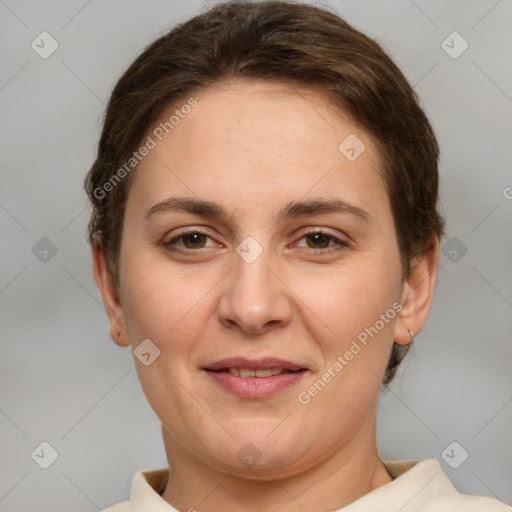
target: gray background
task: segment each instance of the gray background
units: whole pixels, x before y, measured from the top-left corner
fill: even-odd
[[[92,275],[85,230],[89,212],[81,181],[93,160],[104,105],[117,78],[143,47],[169,28],[205,8],[206,2],[84,0],[74,1],[0,0],[0,124],[1,176],[0,203],[1,243],[0,308],[2,336],[0,364],[0,511],[94,511],[126,498],[135,471],[165,466],[159,423],[142,396],[129,350],[119,348],[108,338],[107,321]],[[395,382],[380,400],[378,439],[382,457],[412,459],[437,458],[456,486],[463,492],[492,495],[512,503],[512,345],[511,196],[512,88],[511,41],[512,2],[508,0],[454,1],[329,1],[324,4],[381,42],[399,64],[419,94],[441,142],[442,211],[448,222],[436,295],[427,327],[415,340],[414,347]],[[48,31],[60,46],[48,59],[42,59],[30,46],[42,31]],[[59,454],[57,460],[45,471],[30,456],[43,440],[49,442]],[[440,43],[457,30],[470,46],[458,59],[447,55]],[[470,457],[457,469],[450,468],[441,455],[453,440],[460,444],[450,453],[452,466],[467,451]],[[57,247],[56,255],[44,254],[36,243],[45,236]],[[453,51],[461,48],[461,40],[448,41]]]

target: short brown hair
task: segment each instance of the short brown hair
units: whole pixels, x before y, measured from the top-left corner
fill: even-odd
[[[115,282],[119,286],[119,256],[126,198],[133,176],[133,171],[113,186],[107,195],[103,187],[129,159],[151,127],[168,107],[191,94],[231,79],[268,79],[314,87],[320,90],[372,136],[379,150],[396,229],[404,276],[409,275],[411,258],[426,250],[433,236],[442,237],[443,221],[437,210],[438,190],[438,145],[432,128],[418,101],[416,94],[396,65],[377,43],[331,12],[311,5],[280,1],[246,2],[234,1],[222,3],[178,26],[148,46],[119,79],[107,107],[96,159],[85,180],[85,187],[93,208],[88,228],[89,244],[100,243]],[[389,384],[410,346],[394,343],[383,382]]]

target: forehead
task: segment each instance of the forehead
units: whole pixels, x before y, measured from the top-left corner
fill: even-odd
[[[194,196],[219,202],[228,202],[226,206],[243,211],[244,204],[265,207],[269,204],[303,197],[310,193],[316,197],[337,195],[352,203],[375,203],[385,191],[380,169],[380,159],[371,137],[338,108],[317,91],[310,89],[299,89],[291,85],[261,81],[239,81],[207,89],[193,96],[197,106],[182,109],[179,102],[165,112],[155,125],[151,135],[156,145],[139,165],[129,194],[137,196],[137,203],[150,206],[170,195]],[[183,98],[183,105],[190,104],[190,98]],[[153,134],[161,132],[161,141]],[[169,122],[173,116],[173,127]]]

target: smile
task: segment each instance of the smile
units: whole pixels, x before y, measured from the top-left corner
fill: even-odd
[[[225,391],[242,398],[251,399],[267,398],[275,395],[298,383],[309,370],[298,364],[287,361],[267,358],[262,360],[253,360],[245,358],[229,358],[210,364],[203,369],[212,381]]]
[[[247,368],[232,368],[226,369],[230,374],[237,377],[246,378],[256,377],[261,378],[266,378],[284,373],[290,372],[290,370],[283,369],[278,367],[273,367],[275,368],[261,369],[256,370]]]

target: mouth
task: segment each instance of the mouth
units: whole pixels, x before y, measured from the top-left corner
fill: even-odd
[[[255,377],[260,378],[267,378],[285,373],[294,373],[303,370],[288,370],[280,367],[264,368],[255,370],[250,368],[242,368],[231,367],[227,368],[223,368],[218,370],[210,370],[208,371],[223,372],[227,372],[231,375],[242,378],[251,378]]]
[[[225,390],[240,397],[253,399],[270,397],[298,383],[309,370],[301,365],[287,361],[276,359],[269,359],[253,360],[242,358],[231,358],[219,361],[202,368],[212,380]]]

